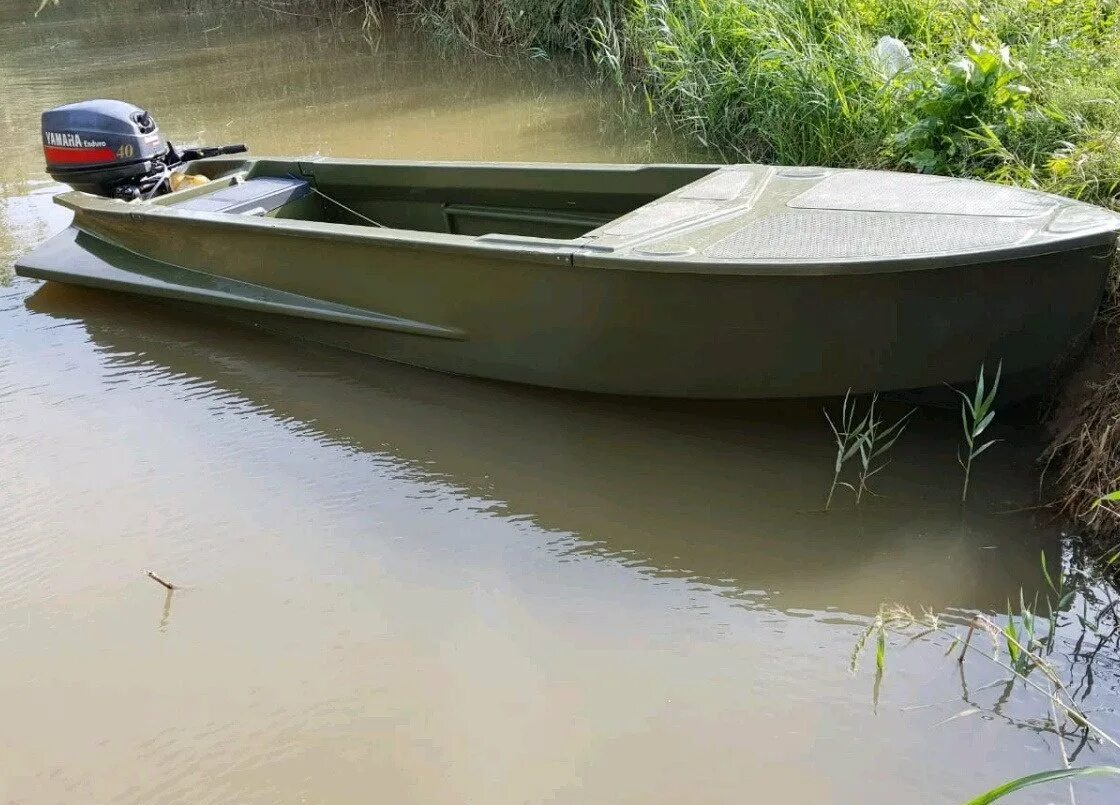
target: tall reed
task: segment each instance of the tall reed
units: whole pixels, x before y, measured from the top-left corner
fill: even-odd
[[[835,421],[825,408],[824,414],[832,432],[836,446],[832,480],[825,505],[825,511],[830,509],[836,489],[843,486],[855,493],[857,506],[861,503],[865,492],[869,492],[868,480],[886,467],[886,455],[901,435],[914,411],[913,409],[889,426],[880,417],[876,409],[879,399],[878,394],[872,395],[867,411],[861,418],[858,414],[858,406],[849,389],[843,399],[839,415]],[[848,462],[858,457],[859,463],[856,484],[841,480],[844,467]]]
[[[913,409],[889,426],[877,416],[876,409],[879,395],[875,394],[871,398],[865,431],[865,437],[859,445],[860,469],[856,495],[857,506],[861,501],[863,493],[869,491],[867,481],[874,475],[884,469],[887,463],[886,455],[901,435],[916,409]]]
[[[984,364],[980,367],[974,392],[971,397],[962,391],[954,389],[961,398],[961,416],[965,445],[964,455],[958,452],[957,460],[964,472],[961,496],[962,503],[967,500],[973,461],[999,440],[993,439],[978,445],[979,439],[995,419],[994,402],[998,391],[1002,368],[1001,361],[989,388],[985,388],[986,381]]]
[[[832,480],[824,507],[826,511],[830,509],[837,486],[844,486],[855,491],[853,485],[840,480],[845,464],[859,452],[866,437],[867,415],[857,421],[856,405],[849,388],[843,399],[838,419],[835,423],[825,408],[823,412],[833,434],[836,445]]]

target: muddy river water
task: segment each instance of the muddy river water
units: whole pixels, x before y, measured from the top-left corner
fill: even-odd
[[[873,668],[847,669],[852,642],[882,601],[953,611],[997,611],[1041,586],[1040,555],[1059,557],[1060,528],[1037,510],[1037,435],[1013,416],[996,426],[1002,442],[977,463],[972,503],[961,511],[955,412],[920,411],[858,510],[846,493],[825,513],[833,444],[818,402],[729,405],[596,398],[448,377],[278,339],[151,304],[12,277],[11,261],[68,222],[41,167],[37,114],[44,108],[88,97],[121,97],[151,108],[166,133],[188,140],[250,143],[257,153],[479,160],[650,161],[685,158],[673,142],[621,128],[606,99],[554,63],[442,62],[413,42],[387,34],[373,49],[326,26],[245,16],[123,10],[64,1],[33,20],[33,1],[0,11],[0,785],[0,802],[785,803],[959,803],[1002,780],[1061,763],[1054,738],[1041,730],[1046,709],[1019,691],[997,702],[998,669],[957,665],[928,643],[893,648],[877,704],[872,703]],[[1116,788],[1078,783],[1079,803],[1116,802]],[[1061,789],[1020,794],[1016,802],[1043,803],[1068,795]],[[183,587],[169,595],[143,572],[150,569]]]

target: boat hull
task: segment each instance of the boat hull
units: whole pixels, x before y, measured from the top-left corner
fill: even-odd
[[[1074,352],[1091,325],[1103,292],[1112,246],[1098,245],[1024,258],[906,270],[819,275],[636,271],[575,264],[548,253],[461,251],[386,245],[373,249],[360,241],[277,228],[253,232],[184,217],[161,219],[157,238],[148,219],[121,215],[96,220],[79,212],[73,227],[20,261],[18,271],[26,276],[209,305],[250,324],[295,337],[444,372],[599,393],[706,399],[785,398],[921,388],[973,379],[981,362],[1002,362],[1007,374],[1044,373]]]

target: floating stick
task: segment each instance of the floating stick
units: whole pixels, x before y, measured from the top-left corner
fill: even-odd
[[[145,572],[148,577],[160,584],[170,591],[176,589],[176,586],[160,577],[150,570]]]

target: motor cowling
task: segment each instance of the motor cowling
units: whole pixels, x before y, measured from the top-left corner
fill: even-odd
[[[79,190],[107,197],[128,200],[147,198],[169,192],[174,182],[170,181],[174,172],[181,172],[187,164],[197,160],[248,151],[244,144],[177,148],[162,136],[152,116],[142,108],[119,100],[98,99],[64,105],[42,113],[41,131],[47,171],[52,178]]]
[[[64,105],[42,113],[42,138],[47,170],[51,177],[76,189],[108,197],[133,198],[146,190],[167,167],[170,145],[163,137],[155,121],[148,112],[132,104],[116,100],[97,99]]]

